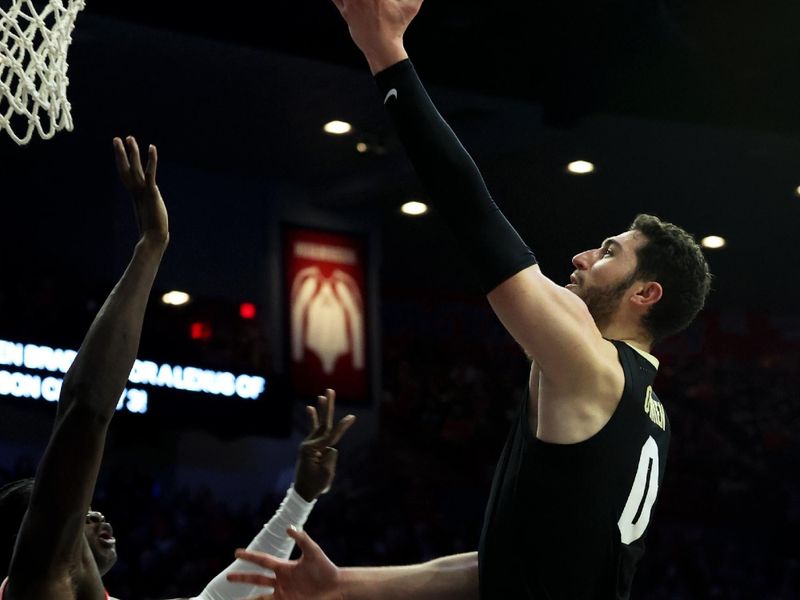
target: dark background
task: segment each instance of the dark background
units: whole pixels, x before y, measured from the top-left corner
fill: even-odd
[[[128,259],[134,238],[133,223],[113,168],[111,137],[131,133],[160,148],[160,184],[170,208],[172,241],[156,287],[192,291],[197,301],[180,316],[152,301],[141,354],[266,374],[282,381],[282,327],[275,308],[274,231],[291,215],[302,215],[303,224],[371,234],[379,352],[372,406],[357,408],[361,421],[344,444],[340,478],[311,519],[309,530],[340,564],[394,564],[474,549],[490,478],[514,406],[524,392],[527,364],[482,301],[476,282],[435,214],[411,220],[397,211],[403,200],[425,197],[386,120],[370,77],[333,5],[324,0],[276,0],[262,5],[234,2],[206,9],[188,1],[90,2],[76,23],[69,72],[75,130],[22,148],[0,137],[3,221],[0,337],[76,348],[96,309]],[[798,598],[798,452],[798,249],[794,234],[800,208],[800,118],[797,111],[800,4],[788,2],[494,2],[429,0],[409,34],[407,47],[438,106],[480,164],[494,196],[555,281],[567,281],[573,255],[626,228],[637,212],[652,212],[699,235],[725,235],[729,246],[707,255],[716,279],[707,310],[689,331],[655,351],[664,364],[657,387],[675,428],[669,466],[637,584],[639,598]],[[272,513],[290,479],[295,446],[306,428],[288,385],[278,410],[263,415],[264,430],[236,430],[237,415],[222,407],[214,419],[120,419],[111,440],[97,502],[115,523],[123,559],[107,581],[113,595],[129,599],[195,594]],[[52,408],[0,401],[3,479],[30,473],[47,438]],[[214,323],[214,339],[201,344],[188,338],[187,324],[201,318]],[[335,117],[353,122],[355,133],[338,139],[321,133],[322,125]],[[569,176],[563,166],[578,158],[595,161],[598,171],[587,177]],[[236,314],[241,301],[257,303],[257,321],[244,323]],[[356,153],[356,142],[368,142],[370,153]]]

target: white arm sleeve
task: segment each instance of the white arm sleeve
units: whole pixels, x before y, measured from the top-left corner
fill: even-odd
[[[247,550],[264,552],[283,559],[288,559],[294,547],[294,540],[287,535],[286,530],[293,525],[296,529],[301,530],[317,501],[307,502],[297,493],[292,486],[275,514],[248,546]],[[271,593],[272,588],[256,587],[249,584],[231,583],[226,580],[227,574],[233,572],[257,572],[273,576],[273,571],[257,567],[251,563],[237,559],[211,581],[201,594],[191,600],[237,600],[258,594]]]

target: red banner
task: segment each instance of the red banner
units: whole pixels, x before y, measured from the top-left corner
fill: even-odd
[[[286,286],[288,293],[288,325],[291,380],[295,393],[305,395],[320,395],[325,388],[334,388],[339,398],[349,401],[364,402],[368,401],[366,291],[366,254],[364,240],[357,237],[311,230],[290,228],[285,230],[284,247]]]

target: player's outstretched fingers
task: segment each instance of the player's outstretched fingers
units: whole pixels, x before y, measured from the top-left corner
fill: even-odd
[[[319,419],[317,411],[315,407],[308,405],[310,406],[306,406],[306,412],[309,416],[311,422],[311,426],[310,430],[312,436],[315,435],[318,430],[319,426]]]
[[[130,165],[126,151],[122,139],[118,137],[113,137],[113,143],[117,169],[120,177],[123,178],[127,177],[130,170]]]
[[[145,171],[146,178],[148,184],[154,186],[156,182],[157,162],[158,161],[157,154],[157,150],[156,146],[151,144],[148,148],[148,159]]]
[[[336,427],[331,434],[330,438],[327,442],[328,446],[335,446],[346,432],[356,421],[356,417],[352,414],[346,416],[340,420]]]
[[[283,566],[289,566],[290,562],[276,558],[268,554],[261,552],[254,552],[243,549],[238,549],[235,553],[236,558],[243,560],[274,571]]]
[[[134,136],[128,136],[126,139],[130,153],[130,163],[135,176],[140,180],[144,180],[145,178],[144,172],[142,166],[139,148],[138,144]]]
[[[293,525],[287,529],[287,533],[292,539],[293,538],[304,555],[311,554],[322,554],[322,551],[319,545],[304,531],[299,531]]]
[[[326,430],[329,431],[333,428],[334,415],[335,409],[335,402],[336,394],[333,389],[326,389],[325,394],[327,411],[326,416]]]
[[[315,439],[323,436],[326,434],[326,430],[328,419],[329,404],[327,396],[321,395],[317,397],[317,405],[315,412],[317,417],[316,421],[317,425],[310,437]]]
[[[226,574],[227,581],[235,583],[243,583],[274,588],[276,584],[276,579],[259,573],[237,572]]]

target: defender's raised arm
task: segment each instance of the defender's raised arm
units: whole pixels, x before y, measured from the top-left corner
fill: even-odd
[[[28,510],[23,520],[9,571],[7,600],[38,597],[62,598],[64,592],[75,588],[87,569],[84,529],[103,453],[107,430],[137,354],[142,324],[149,295],[169,237],[167,212],[156,183],[157,152],[154,146],[149,147],[147,166],[143,170],[135,138],[128,137],[126,150],[121,139],[114,139],[114,148],[120,176],[132,199],[139,229],[139,239],[127,269],[108,297],[95,318],[63,383],[54,430],[37,472]],[[89,585],[102,586],[96,569]]]

